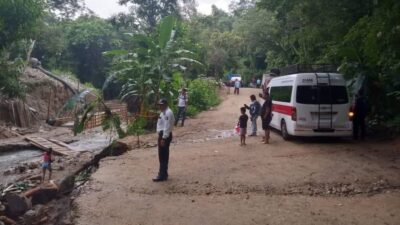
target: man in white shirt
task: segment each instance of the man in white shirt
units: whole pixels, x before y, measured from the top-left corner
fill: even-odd
[[[172,110],[168,107],[168,103],[166,99],[161,99],[159,102],[159,106],[161,111],[157,123],[157,133],[159,134],[158,141],[158,153],[160,166],[159,168],[159,172],[157,177],[152,180],[155,182],[159,182],[168,180],[168,172],[169,154],[169,150],[170,144],[172,140],[172,131],[175,119]]]
[[[241,82],[237,79],[236,78],[234,85],[235,89],[234,90],[234,94],[240,95],[239,94],[239,90],[241,86]]]
[[[175,126],[177,126],[180,118],[181,120],[181,126],[184,126],[184,124],[186,113],[187,106],[188,102],[188,98],[187,89],[185,88],[183,88],[178,98],[178,110],[177,117],[175,122]]]

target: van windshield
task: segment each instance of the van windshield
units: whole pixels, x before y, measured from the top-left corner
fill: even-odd
[[[348,103],[349,99],[348,100],[347,90],[345,86],[298,86],[297,89],[296,99],[297,103],[304,104],[344,104]]]

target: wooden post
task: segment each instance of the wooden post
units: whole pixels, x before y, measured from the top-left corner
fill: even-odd
[[[17,121],[15,114],[15,112],[14,101],[10,102],[13,104],[11,104],[13,116],[14,125],[17,126],[18,126]]]
[[[49,120],[50,112],[51,97],[52,94],[51,87],[50,90],[48,102],[48,107],[47,116],[47,120]]]

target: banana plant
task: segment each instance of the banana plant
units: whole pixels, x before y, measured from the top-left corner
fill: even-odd
[[[134,98],[140,108],[140,114],[145,117],[152,105],[151,102],[156,103],[161,96],[166,97],[170,97],[169,84],[173,73],[178,70],[185,71],[188,64],[195,64],[202,67],[202,63],[194,59],[194,54],[190,51],[182,49],[178,49],[179,45],[177,41],[175,28],[178,24],[176,18],[172,16],[166,16],[160,23],[157,32],[149,35],[139,34],[131,34],[134,48],[130,50],[113,50],[103,54],[113,57],[113,72],[109,79],[118,79],[124,83],[120,96],[124,100],[130,99]]]
[[[97,99],[93,101],[86,105],[82,113],[75,113],[75,120],[73,129],[74,135],[76,135],[84,131],[85,123],[87,123],[98,109],[104,110],[105,116],[101,124],[104,131],[110,130],[110,142],[112,134],[115,130],[117,133],[119,138],[122,138],[126,136],[126,132],[121,128],[121,122],[119,116],[113,113],[110,108],[106,105],[102,96],[100,95],[96,95]],[[77,99],[79,98],[74,98]]]

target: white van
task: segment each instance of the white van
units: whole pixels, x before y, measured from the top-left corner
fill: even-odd
[[[350,102],[345,81],[342,75],[337,73],[319,72],[302,72],[273,78],[268,86],[273,105],[272,115],[273,114],[270,126],[281,131],[284,139],[288,139],[291,136],[326,136],[347,137],[352,135],[352,125],[351,118],[353,114],[350,111]]]

